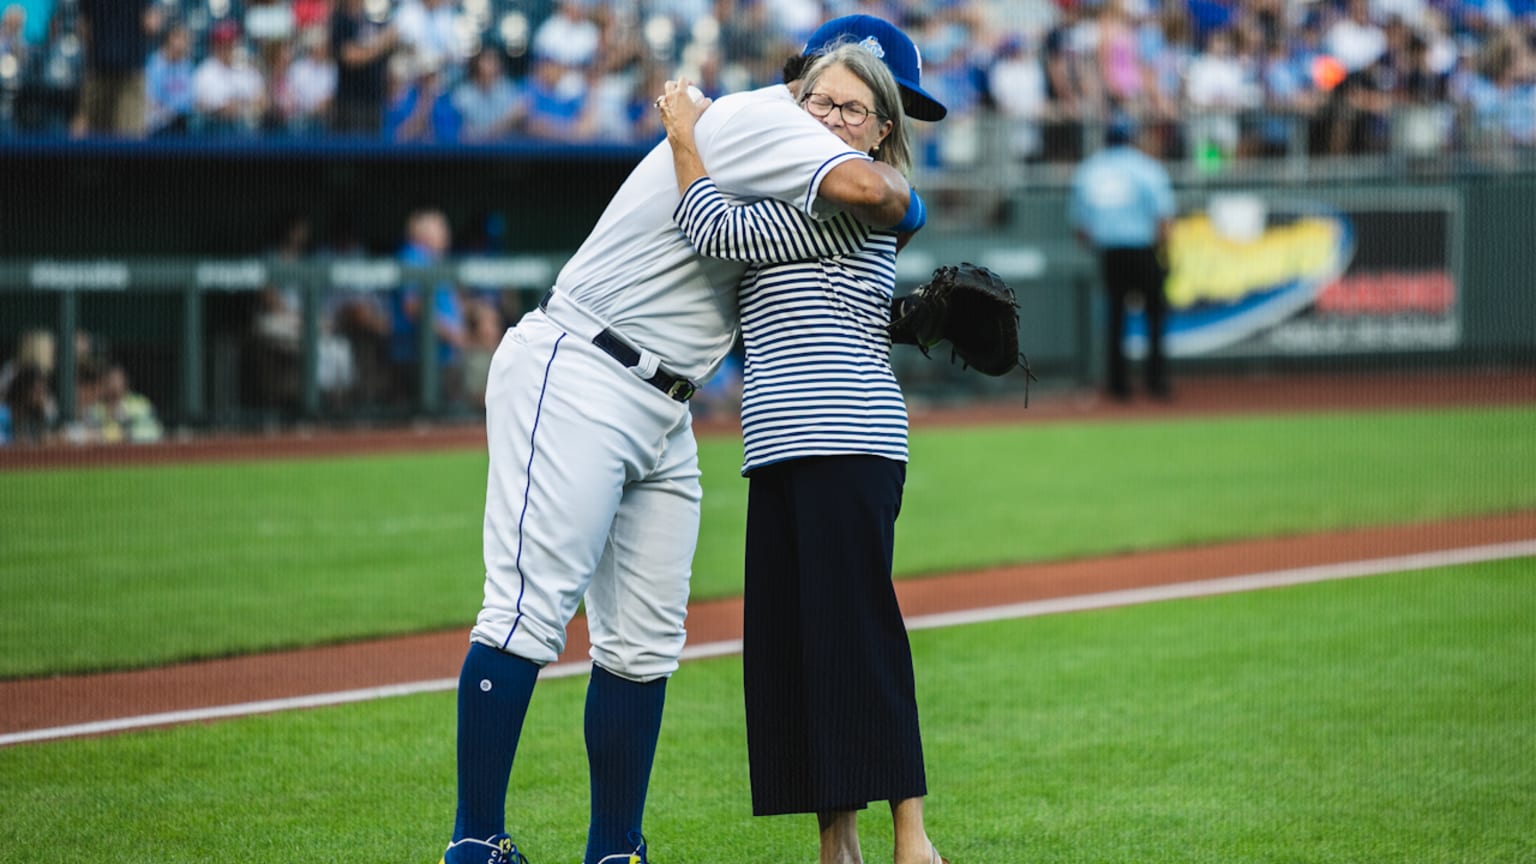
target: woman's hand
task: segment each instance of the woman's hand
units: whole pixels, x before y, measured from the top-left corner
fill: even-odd
[[[665,81],[663,92],[655,101],[669,138],[675,142],[681,137],[685,140],[691,140],[692,129],[705,109],[711,104],[712,100],[705,96],[686,78]]]
[[[675,169],[680,194],[686,191],[690,184],[705,175],[705,169],[697,150],[694,138],[694,126],[704,111],[712,102],[685,78],[665,81],[663,93],[655,101],[667,134],[668,142],[673,152]]]

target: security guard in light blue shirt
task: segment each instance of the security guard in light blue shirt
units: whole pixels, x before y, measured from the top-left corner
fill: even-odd
[[[1097,254],[1108,301],[1108,395],[1121,401],[1130,398],[1130,391],[1123,343],[1127,300],[1139,296],[1147,323],[1146,387],[1150,395],[1163,399],[1170,397],[1162,339],[1167,315],[1165,284],[1167,273],[1160,255],[1176,205],[1170,178],[1164,166],[1135,147],[1136,128],[1128,118],[1115,117],[1107,128],[1104,148],[1080,164],[1074,173],[1067,215],[1079,243]]]

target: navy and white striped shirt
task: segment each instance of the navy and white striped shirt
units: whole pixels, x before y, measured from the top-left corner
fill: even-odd
[[[822,222],[771,198],[746,205],[732,205],[707,176],[690,185],[673,216],[694,247],[704,256],[751,262],[740,286],[739,301],[745,356],[742,420],[745,455],[742,473],[784,460],[825,455],[869,454],[907,462],[908,417],[901,390],[890,365],[889,309],[895,282],[896,234],[872,231],[844,213]]]

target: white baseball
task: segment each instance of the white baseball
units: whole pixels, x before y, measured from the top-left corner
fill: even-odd
[[[697,104],[701,102],[705,97],[702,91],[697,86],[690,84],[687,88],[687,93],[694,103]]]

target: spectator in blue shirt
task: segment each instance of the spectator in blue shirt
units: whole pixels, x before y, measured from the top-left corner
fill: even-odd
[[[493,46],[486,46],[470,60],[468,74],[453,90],[451,96],[452,106],[460,118],[459,140],[466,143],[483,143],[506,139],[516,133],[524,114],[523,98],[517,87],[507,75],[500,51]]]
[[[27,57],[30,52],[32,43],[26,38],[26,26],[27,14],[25,8],[19,4],[0,7],[0,56],[10,56],[16,58],[17,68],[25,67]]]
[[[1476,62],[1476,70],[1466,87],[1466,100],[1471,109],[1474,128],[1479,138],[1497,146],[1536,144],[1536,91],[1523,71],[1525,50],[1518,30],[1507,28],[1494,34],[1483,48]]]
[[[150,57],[145,71],[147,104],[146,119],[147,132],[150,136],[185,134],[194,111],[193,85],[194,66],[191,56],[191,37],[186,25],[178,23],[168,29],[159,48]]]
[[[11,8],[18,8],[22,19],[23,25],[22,35],[29,46],[36,47],[44,45],[48,38],[55,4],[54,0],[5,0],[0,3],[0,8],[7,11]]]
[[[1106,128],[1105,148],[1082,162],[1074,172],[1068,206],[1069,223],[1080,243],[1098,255],[1103,284],[1108,296],[1108,346],[1107,393],[1121,402],[1130,397],[1126,358],[1123,346],[1127,300],[1140,297],[1147,323],[1146,385],[1150,396],[1167,399],[1171,394],[1165,366],[1163,335],[1167,310],[1164,257],[1168,230],[1175,212],[1175,199],[1167,169],[1135,146],[1136,128],[1130,119],[1117,115]]]
[[[390,305],[391,320],[390,355],[399,377],[400,394],[408,400],[417,393],[422,380],[419,346],[422,338],[418,329],[424,319],[428,319],[435,335],[438,392],[448,404],[459,401],[462,390],[462,364],[467,335],[464,307],[456,286],[447,282],[434,285],[424,305],[422,287],[408,283],[395,292]],[[401,264],[408,266],[430,266],[444,263],[450,248],[451,234],[447,218],[439,209],[421,209],[412,213],[408,219],[406,242],[398,257]]]
[[[589,112],[589,93],[586,81],[582,73],[549,57],[537,57],[528,78],[526,131],[530,137],[545,140],[571,142],[590,141],[596,132],[595,119]]]
[[[442,58],[419,55],[408,52],[397,56],[392,62],[393,90],[384,117],[384,134],[387,139],[400,143],[453,143],[459,139],[460,119],[451,100],[451,93],[445,89],[445,76]]]

